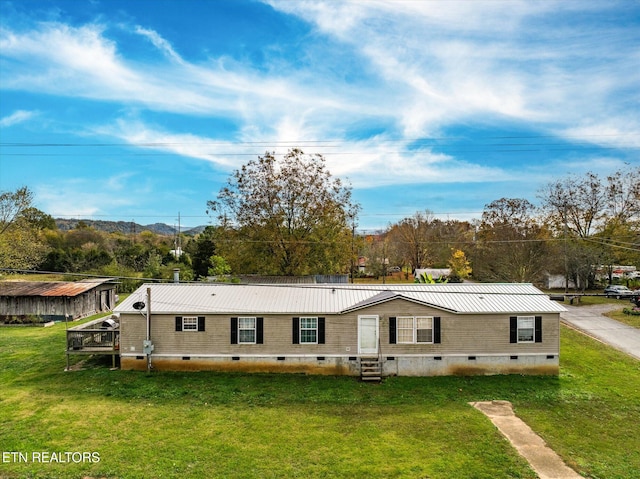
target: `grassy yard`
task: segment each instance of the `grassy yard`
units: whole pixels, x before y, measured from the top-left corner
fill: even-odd
[[[640,316],[634,315],[625,314],[622,309],[621,309],[610,312],[606,315],[611,318],[637,328],[640,328]],[[625,305],[624,308],[631,308],[631,304],[629,307]]]
[[[587,478],[640,478],[640,363],[568,329],[562,329],[561,375],[557,377],[494,376],[490,377],[390,378],[381,384],[363,384],[352,378],[296,375],[257,375],[202,373],[147,373],[109,370],[109,362],[81,371],[65,372],[64,324],[48,328],[0,328],[0,449],[0,477],[7,478],[218,478],[532,478],[536,476],[482,414],[467,404],[471,401],[501,399],[512,401],[515,411],[571,465]],[[95,453],[91,462],[73,463],[32,462],[33,454],[41,452]],[[5,453],[24,453],[27,463]]]

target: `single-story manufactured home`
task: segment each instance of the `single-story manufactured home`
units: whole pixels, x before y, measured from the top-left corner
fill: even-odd
[[[116,305],[116,286],[111,278],[93,278],[75,282],[0,281],[0,321],[11,322],[31,318],[43,321],[59,321],[79,319],[94,314],[111,310]]]
[[[530,284],[416,284],[358,285],[353,284],[315,285],[253,285],[212,283],[196,284],[145,284],[114,309],[120,318],[120,356],[122,369],[251,371],[256,372],[295,372],[350,375],[375,378],[392,375],[420,376],[482,374],[557,374],[559,369],[559,332],[560,314],[564,308]]]

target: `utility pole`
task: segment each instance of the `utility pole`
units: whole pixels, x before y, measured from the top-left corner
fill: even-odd
[[[566,200],[563,205],[564,233],[564,262],[565,270],[564,274],[565,278],[565,293],[568,293],[568,247],[567,243],[568,235],[567,209],[567,205]]]
[[[151,309],[151,289],[149,286],[147,289],[146,314],[146,339],[144,342],[144,351],[147,355],[147,372],[151,372],[151,354],[154,348],[151,339],[151,327],[150,323]]]
[[[352,218],[352,231],[351,252],[351,260],[350,277],[352,285],[354,283],[355,255],[355,247],[354,249],[355,243],[355,218],[356,217]]]

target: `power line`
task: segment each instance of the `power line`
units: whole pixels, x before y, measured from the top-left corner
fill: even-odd
[[[177,141],[165,142],[125,142],[121,143],[105,142],[84,143],[76,142],[66,142],[62,143],[52,142],[0,142],[0,147],[6,146],[27,147],[41,146],[54,147],[100,147],[129,146],[154,147],[161,146],[208,145],[243,146],[258,146],[262,147],[275,146],[310,146],[337,147],[345,144],[358,143],[358,140],[333,139],[313,139],[311,140],[267,140],[245,141],[232,141],[218,140],[181,142]],[[439,137],[389,138],[376,138],[376,144],[384,144],[395,143],[410,144],[430,142],[449,142],[470,141],[468,136],[445,136]],[[482,136],[471,140],[475,143],[482,141],[507,140],[526,140],[559,139],[559,135],[496,135],[494,136]],[[565,141],[579,140],[587,138],[592,139],[633,138],[640,137],[640,133],[620,133],[616,134],[602,134],[580,135],[579,139],[567,137]]]

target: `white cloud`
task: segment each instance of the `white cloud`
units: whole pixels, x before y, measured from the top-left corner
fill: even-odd
[[[639,52],[630,55],[609,36],[594,44],[604,26],[585,32],[583,24],[563,23],[555,18],[572,10],[606,9],[606,3],[509,1],[505,2],[458,1],[438,2],[398,1],[270,1],[274,8],[307,21],[362,67],[350,82],[331,72],[348,66],[310,50],[303,66],[283,64],[281,70],[258,70],[227,56],[196,64],[180,54],[162,33],[142,25],[130,28],[135,38],[149,40],[163,55],[161,61],[127,57],[127,50],[108,37],[108,26],[93,24],[75,27],[49,22],[21,34],[6,28],[0,32],[1,55],[20,62],[8,62],[2,87],[113,102],[131,108],[206,118],[225,118],[236,124],[238,129],[225,139],[175,132],[137,120],[122,119],[93,129],[95,134],[112,136],[137,147],[204,160],[225,171],[236,168],[259,148],[284,153],[289,147],[311,145],[325,154],[332,173],[348,177],[359,187],[416,182],[472,182],[510,180],[511,176],[500,168],[481,166],[482,159],[463,161],[430,149],[412,150],[411,139],[432,136],[458,125],[481,125],[512,121],[547,135],[605,146],[638,146],[637,93],[637,89]],[[335,149],[319,140],[335,139]],[[365,138],[383,129],[389,133]],[[626,91],[630,101],[620,101]]]
[[[626,102],[621,100],[631,92],[638,92],[640,52],[636,47],[638,36],[630,27],[619,26],[616,30],[597,19],[599,12],[614,6],[609,2],[514,1],[504,2],[460,1],[434,2],[373,0],[366,2],[303,1],[269,0],[274,8],[299,17],[312,24],[321,32],[353,49],[354,54],[366,58],[383,79],[389,91],[381,92],[380,105],[393,113],[406,136],[429,135],[455,123],[480,123],[497,118],[522,122],[557,135],[588,117],[596,124],[604,124],[637,114],[638,98],[636,93]],[[589,15],[594,19],[586,26],[584,22]]]
[[[33,188],[40,209],[55,217],[65,216],[70,217],[90,217],[94,216],[99,220],[99,215],[107,213],[109,209],[124,206],[130,208],[137,204],[136,197],[147,195],[151,192],[138,184],[134,189],[131,183],[127,183],[128,176],[116,175],[112,177],[108,177],[98,180],[102,187],[96,188],[97,180],[91,179],[69,178],[57,181],[53,184],[40,184]],[[121,194],[124,190],[128,194]]]
[[[0,127],[4,127],[2,128],[13,126],[25,122],[38,115],[39,113],[35,111],[18,110],[8,116],[4,117],[0,119]]]
[[[205,160],[220,167],[225,170],[231,170],[237,163],[233,155],[239,153],[232,142],[199,136],[192,134],[175,134],[145,124],[138,120],[118,119],[114,125],[97,127],[92,131],[96,134],[111,136],[138,148],[176,154],[185,157]]]
[[[169,58],[181,64],[185,63],[180,56],[173,48],[171,44],[159,35],[156,31],[144,28],[140,26],[136,26],[135,32],[145,37],[152,42],[153,45],[161,51]]]

